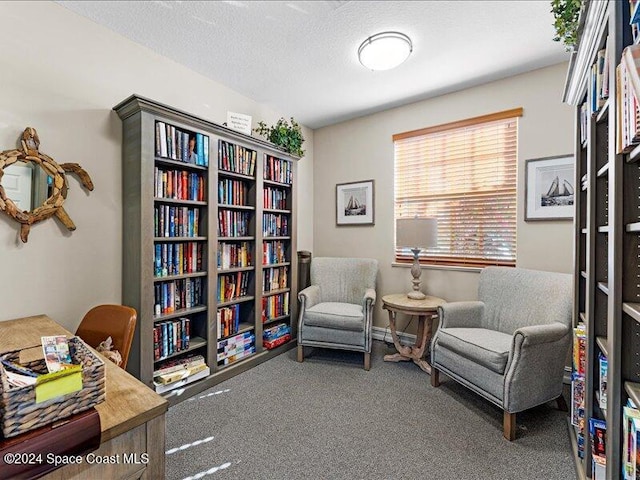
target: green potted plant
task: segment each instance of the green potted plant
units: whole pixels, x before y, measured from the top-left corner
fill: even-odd
[[[578,24],[579,17],[582,6],[582,0],[552,0],[551,3],[552,10],[551,11],[554,17],[554,24],[556,35],[553,39],[555,41],[561,41],[565,46],[567,51],[571,51],[577,46]]]
[[[304,151],[302,147],[304,139],[300,125],[291,116],[290,123],[283,118],[279,119],[276,124],[269,127],[262,121],[258,122],[258,127],[253,130],[263,136],[272,143],[281,147],[287,152],[293,155],[300,157],[304,156]]]

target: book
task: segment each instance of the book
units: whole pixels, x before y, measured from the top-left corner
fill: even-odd
[[[571,423],[581,429],[584,429],[584,413],[585,389],[584,376],[578,374],[575,371],[572,375],[571,388]]]
[[[205,363],[205,358],[201,355],[193,355],[189,356],[176,359],[168,360],[162,363],[161,366],[154,371],[154,376],[166,374],[177,371],[194,366]]]
[[[589,418],[589,419],[589,431],[591,440],[592,454],[593,457],[600,457],[603,462],[606,462],[606,421],[593,417]]]
[[[205,378],[210,375],[210,368],[207,366],[204,370],[187,377],[183,379],[166,385],[154,382],[154,388],[156,392],[160,394],[165,393],[170,391],[187,385],[201,379]]]
[[[156,375],[154,373],[154,383],[166,385],[179,381],[203,371],[209,368],[205,363],[202,363],[191,366],[187,367],[168,373],[164,373]]]
[[[598,358],[599,356],[599,394],[598,399],[600,408],[605,411],[607,407],[607,378],[608,364],[607,357],[600,352]]]
[[[69,345],[66,336],[63,335],[59,336],[45,336],[41,337],[42,346],[44,354],[44,357],[47,368],[50,373],[56,372],[64,369],[73,367],[69,349]]]
[[[633,443],[634,439],[632,437],[632,423],[635,421],[640,421],[640,412],[635,408],[631,406],[623,406],[623,448],[622,452],[623,474],[625,480],[635,479],[634,467],[635,463],[635,447]],[[634,475],[632,478],[632,472]]]

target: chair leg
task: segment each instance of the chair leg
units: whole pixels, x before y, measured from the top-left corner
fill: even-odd
[[[297,347],[297,361],[301,363],[304,361],[304,348],[303,346],[299,344]]]
[[[516,413],[510,413],[504,410],[503,421],[503,435],[507,440],[511,441],[515,440],[516,434]]]
[[[566,402],[562,394],[560,396],[556,398],[557,406],[560,411],[566,412],[568,411],[568,407]]]
[[[440,387],[439,371],[435,368],[432,365],[431,370],[431,375],[430,373],[431,379],[431,383],[432,387]]]
[[[370,370],[371,362],[371,355],[369,352],[365,352],[364,355],[364,368],[367,372],[368,371]]]

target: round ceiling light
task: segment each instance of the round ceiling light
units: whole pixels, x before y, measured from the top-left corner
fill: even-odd
[[[371,36],[364,41],[360,46],[358,50],[358,57],[361,64],[371,70],[388,70],[396,67],[405,61],[409,56],[412,51],[412,43],[410,38],[406,35],[399,32],[383,32]]]

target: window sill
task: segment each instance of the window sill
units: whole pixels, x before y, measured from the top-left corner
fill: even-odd
[[[472,272],[479,273],[484,267],[470,267],[447,265],[436,265],[422,264],[419,266],[423,269],[444,270],[453,271]],[[391,266],[401,268],[412,268],[412,263],[406,263],[392,262]]]

